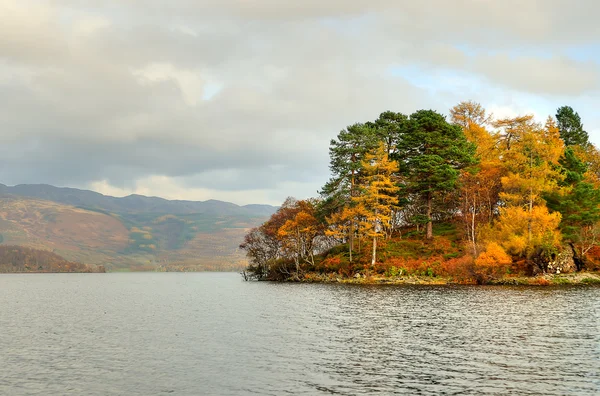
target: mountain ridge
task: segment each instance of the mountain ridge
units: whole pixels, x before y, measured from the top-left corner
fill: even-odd
[[[209,212],[217,212],[237,211],[241,214],[254,214],[255,210],[260,215],[275,213],[278,207],[266,204],[255,204],[239,205],[230,202],[213,199],[203,201],[181,200],[170,200],[162,197],[133,194],[123,197],[116,197],[89,190],[67,187],[58,187],[48,184],[21,184],[10,186],[0,183],[0,194],[9,194],[18,196],[42,199],[75,206],[84,206],[94,209],[122,212],[143,212],[162,213],[185,214]]]
[[[278,208],[270,205],[252,204],[242,206],[219,200],[196,201],[170,200],[158,197],[148,197],[134,194],[126,197],[113,197],[92,191],[44,184],[23,184],[11,187],[0,183],[0,245],[16,245],[56,252],[66,259],[104,267],[108,270],[162,270],[166,271],[237,270],[243,268],[246,263],[245,255],[238,248],[248,230],[263,223]]]

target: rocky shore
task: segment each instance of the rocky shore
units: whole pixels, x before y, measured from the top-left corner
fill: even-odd
[[[362,276],[358,275],[351,278],[341,276],[335,273],[324,274],[320,273],[307,273],[296,279],[290,279],[289,282],[314,283],[333,283],[374,285],[378,284],[399,285],[445,285],[460,284],[473,285],[478,284],[476,280],[456,282],[451,278],[439,277],[417,276],[413,275],[393,277],[375,276]],[[489,285],[526,285],[545,286],[568,285],[596,285],[600,286],[600,273],[596,272],[578,272],[580,273],[558,274],[546,274],[533,277],[506,277],[498,279],[490,279],[485,283]]]

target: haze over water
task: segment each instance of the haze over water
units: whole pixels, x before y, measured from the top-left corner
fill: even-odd
[[[591,395],[600,393],[600,288],[588,287],[390,287],[343,285],[246,283],[236,274],[204,273],[117,273],[108,274],[36,274],[0,276],[0,394],[14,395],[47,394],[129,395],[340,394],[490,394]]]

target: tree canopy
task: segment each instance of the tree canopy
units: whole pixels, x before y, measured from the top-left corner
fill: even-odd
[[[256,278],[299,277],[304,272],[317,269],[330,248],[343,255],[348,271],[357,271],[362,262],[371,271],[382,260],[389,260],[388,242],[396,247],[404,234],[419,235],[423,242],[436,246],[435,229],[450,224],[461,227],[462,255],[471,258],[472,267],[495,273],[510,263],[525,263],[547,272],[570,245],[578,269],[583,269],[590,252],[600,245],[600,153],[589,141],[578,114],[568,106],[560,107],[554,120],[551,116],[543,123],[537,122],[531,114],[496,119],[477,103],[467,100],[451,108],[449,119],[434,110],[419,110],[409,115],[391,111],[382,112],[376,120],[355,123],[342,130],[329,146],[331,178],[320,191],[320,197],[307,200],[288,199],[271,219],[260,227],[250,231],[241,247],[246,250]]]

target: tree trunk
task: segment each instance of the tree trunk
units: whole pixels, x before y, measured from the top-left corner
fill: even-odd
[[[375,235],[373,238],[373,246],[372,257],[371,266],[374,266],[376,261],[376,256],[377,242],[377,238]]]
[[[352,223],[349,239],[349,259],[350,263],[352,263],[352,259],[353,243],[354,238],[353,237],[353,221]]]
[[[427,218],[426,239],[431,240],[429,239],[433,239],[432,222],[432,217],[431,219],[432,211],[432,196],[431,192],[428,192],[427,201],[427,212],[426,214]]]
[[[474,195],[472,212],[471,225],[471,231],[472,241],[473,247],[474,257],[477,257],[477,250],[475,232],[475,221],[476,211],[475,213],[476,204],[475,195]]]
[[[530,187],[530,189],[529,208],[528,229],[528,245],[531,246],[532,236],[532,224],[533,220],[532,216],[533,206],[533,194]]]
[[[531,247],[532,235],[532,224],[533,220],[532,216],[533,208],[533,188],[531,185],[531,181],[533,177],[532,173],[533,167],[533,155],[531,151],[530,152],[530,172],[529,179],[530,177],[529,184],[530,182],[529,208],[528,231],[528,243],[529,247]]]

